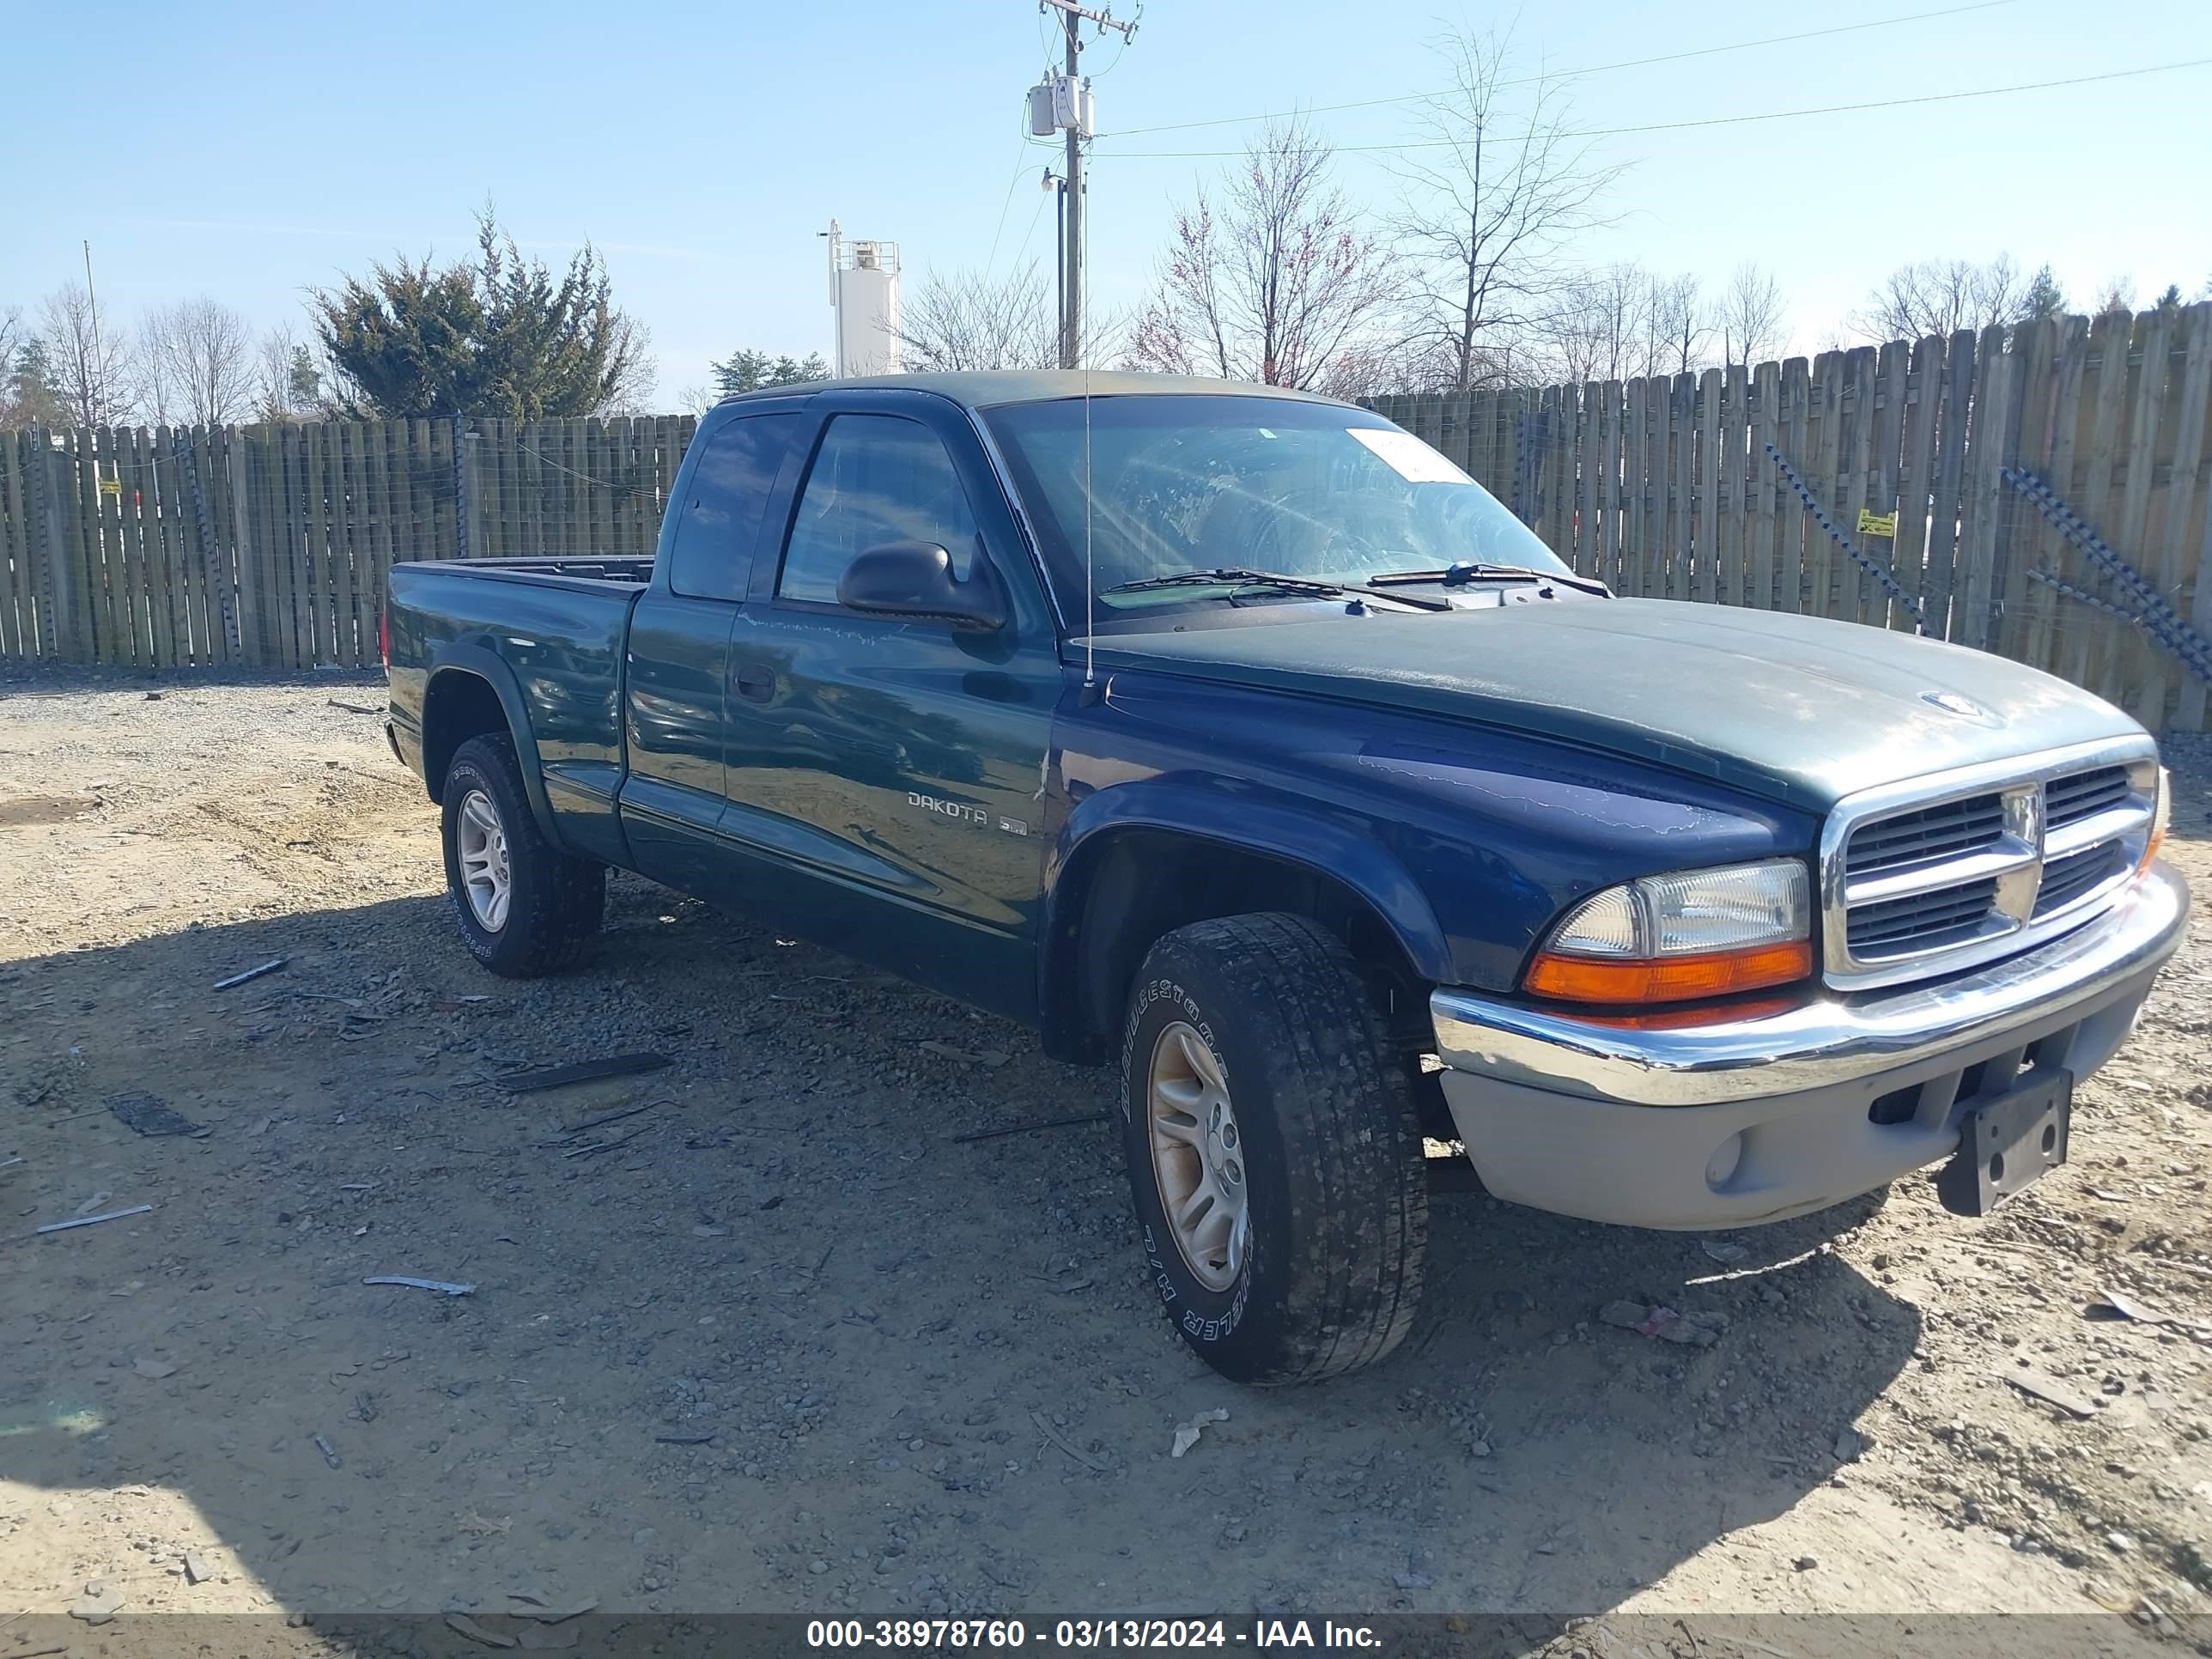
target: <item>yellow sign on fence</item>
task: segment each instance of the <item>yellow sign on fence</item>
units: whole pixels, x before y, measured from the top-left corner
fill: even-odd
[[[1872,537],[1894,538],[1899,515],[1893,513],[1887,515],[1877,514],[1863,507],[1859,513],[1856,528],[1860,534]]]

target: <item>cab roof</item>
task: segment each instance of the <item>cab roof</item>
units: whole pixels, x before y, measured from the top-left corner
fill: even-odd
[[[1165,395],[1244,396],[1345,406],[1340,400],[1283,387],[1218,379],[1124,371],[1002,370],[886,374],[765,387],[723,399],[726,404],[852,389],[908,390],[933,392],[974,410],[1091,396]]]

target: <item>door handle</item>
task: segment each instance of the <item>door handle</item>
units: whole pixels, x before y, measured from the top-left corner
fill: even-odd
[[[766,666],[758,665],[745,665],[739,669],[737,678],[737,688],[740,696],[750,700],[766,702],[771,699],[775,690],[776,679],[774,672]]]

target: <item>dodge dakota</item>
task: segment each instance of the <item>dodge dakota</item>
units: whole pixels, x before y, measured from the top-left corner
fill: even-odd
[[[1568,567],[1443,455],[1368,410],[1276,389],[1140,375],[978,373],[786,387],[726,400],[703,420],[676,477],[654,557],[406,562],[392,568],[386,617],[392,747],[441,806],[446,872],[462,941],[494,973],[535,975],[574,962],[599,929],[611,866],[738,909],[1039,1030],[1048,1054],[1118,1066],[1119,1121],[1147,1276],[1185,1342],[1229,1377],[1279,1383],[1339,1375],[1388,1354],[1413,1320],[1426,1253],[1429,1143],[1461,1147],[1492,1195],[1575,1217],[1656,1229],[1732,1228],[1813,1212],[1932,1164],[1946,1205],[1979,1215],[2066,1158],[2073,1087],[2119,1046],[2185,923],[2185,887],[2158,859],[2167,788],[2151,736],[2094,696],[2014,662],[1898,632],[1793,614],[1618,598]]]

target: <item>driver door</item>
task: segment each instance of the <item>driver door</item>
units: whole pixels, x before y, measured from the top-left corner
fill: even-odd
[[[776,863],[793,926],[971,1002],[1025,1015],[1035,1000],[1034,941],[1042,880],[1042,777],[1060,674],[1054,635],[1030,556],[980,443],[957,408],[928,394],[854,392],[816,399],[822,419],[776,550],[764,550],[732,637],[726,790],[720,837]],[[836,601],[838,577],[867,548],[902,539],[945,546],[963,580],[975,559],[988,559],[1008,599],[1009,623],[989,633],[850,611]]]

